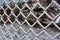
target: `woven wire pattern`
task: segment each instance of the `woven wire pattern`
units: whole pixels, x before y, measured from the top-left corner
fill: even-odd
[[[48,2],[46,1],[47,2],[42,2],[42,0],[30,0],[32,1],[26,0],[4,0],[0,2],[0,40],[60,40],[60,30],[59,19],[60,17],[58,16],[60,16],[60,6],[58,2],[59,1],[53,0],[48,0]],[[59,17],[58,19],[57,17],[58,17]],[[47,4],[48,3],[50,4]]]

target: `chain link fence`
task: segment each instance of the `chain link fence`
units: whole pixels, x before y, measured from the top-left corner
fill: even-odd
[[[0,40],[60,40],[60,1],[58,0],[0,0]]]

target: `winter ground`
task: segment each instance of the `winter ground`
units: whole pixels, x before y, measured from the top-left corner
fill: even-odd
[[[50,37],[46,35],[46,32],[53,38],[56,34],[60,33],[60,31],[57,28],[49,27],[46,30],[41,28],[33,28],[33,27],[30,27],[26,25],[25,24],[21,26],[19,24],[16,23],[15,24],[13,24],[13,26],[12,25],[5,25],[5,26],[3,24],[2,25],[0,25],[0,40],[27,40],[30,39],[30,40],[38,40],[39,39],[39,40],[60,40],[60,36],[55,37],[57,38],[51,39]],[[43,33],[40,32],[42,31],[45,30],[46,32],[43,32]],[[34,34],[40,34],[38,36]],[[30,30],[30,29],[32,29]],[[41,34],[40,33],[41,33]]]

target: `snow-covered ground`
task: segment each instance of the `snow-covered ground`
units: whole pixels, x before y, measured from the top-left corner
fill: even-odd
[[[25,24],[21,26],[18,23],[13,24],[13,26],[12,25],[3,25],[3,24],[0,26],[0,40],[28,40],[29,38],[30,40],[38,40],[39,39],[39,40],[60,40],[60,36],[58,36],[56,38],[52,39],[48,35],[49,34],[53,38],[56,34],[60,33],[60,31],[57,28],[54,27],[48,27],[46,30],[42,28],[33,28],[33,27],[30,27],[26,25]],[[45,30],[46,32],[42,32],[43,30]],[[46,32],[48,32],[46,33]],[[42,33],[41,32],[42,32]],[[40,33],[41,33],[41,34]],[[47,34],[48,33],[48,34]],[[39,34],[39,35],[38,35]]]

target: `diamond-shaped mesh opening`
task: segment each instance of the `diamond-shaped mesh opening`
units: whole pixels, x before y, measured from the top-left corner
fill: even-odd
[[[25,22],[26,23],[22,24],[22,27],[26,33],[30,28],[30,26]]]
[[[6,10],[6,14],[9,15],[11,14],[11,11],[8,7]]]
[[[5,1],[2,6],[5,10],[7,7],[5,3]]]
[[[29,0],[27,3],[30,8],[33,8],[36,4],[36,2],[31,0]]]
[[[18,7],[22,9],[24,5],[24,2],[19,2],[17,3]]]
[[[11,34],[14,35],[16,31],[12,26],[10,29],[8,29]]]
[[[59,15],[60,10],[58,6],[56,4],[52,4],[47,10],[47,12],[50,16],[54,18],[58,13]]]
[[[43,9],[38,5],[36,5],[36,6],[33,10],[34,14],[38,17],[43,13]]]
[[[6,23],[7,20],[7,16],[5,15],[3,15],[2,18]]]
[[[20,37],[20,39],[23,35],[24,37],[25,32],[20,28],[21,29],[17,30],[17,33]]]
[[[0,15],[3,15],[4,14],[4,10],[0,8]]]
[[[34,40],[35,36],[35,34],[31,31],[29,31],[27,35],[30,40]],[[30,34],[31,34],[31,35],[30,36]],[[32,37],[32,35],[33,35],[33,36]]]
[[[7,28],[10,29],[11,28],[11,24],[8,20],[5,25],[7,31],[5,32],[8,32]]]
[[[43,30],[41,26],[37,23],[33,26],[34,33],[35,32],[37,34],[38,34]]]
[[[5,35],[6,39],[11,40],[12,40],[11,36],[9,32],[8,31]]]
[[[41,26],[37,23],[32,27],[37,28],[41,28]]]
[[[18,16],[18,21],[22,23],[23,23],[25,18],[21,15]]]
[[[33,15],[30,15],[27,19],[28,22],[32,25],[35,23],[36,19]]]
[[[12,21],[10,22],[14,22],[15,21],[15,17],[12,15],[11,14],[9,19]]]
[[[44,7],[46,7],[53,1],[51,0],[39,0],[40,4]]]
[[[23,7],[25,8],[22,10],[22,12],[25,16],[29,16],[27,15],[31,12],[30,11],[27,7]]]
[[[3,25],[1,28],[4,33],[8,32],[7,31],[7,28]]]
[[[8,4],[11,9],[13,9],[15,6],[14,2],[11,2]]]
[[[18,36],[15,34],[13,37],[14,40],[20,40]]]
[[[20,25],[16,20],[13,24],[13,25],[15,29],[19,29]]]
[[[51,21],[51,19],[45,14],[43,14],[39,19],[40,22],[44,27],[48,25]]]
[[[46,30],[49,34],[49,36],[50,34],[52,38],[53,37],[57,34],[60,33],[60,31],[53,23],[49,25]]]
[[[13,11],[16,16],[20,13],[20,10],[16,7]]]

